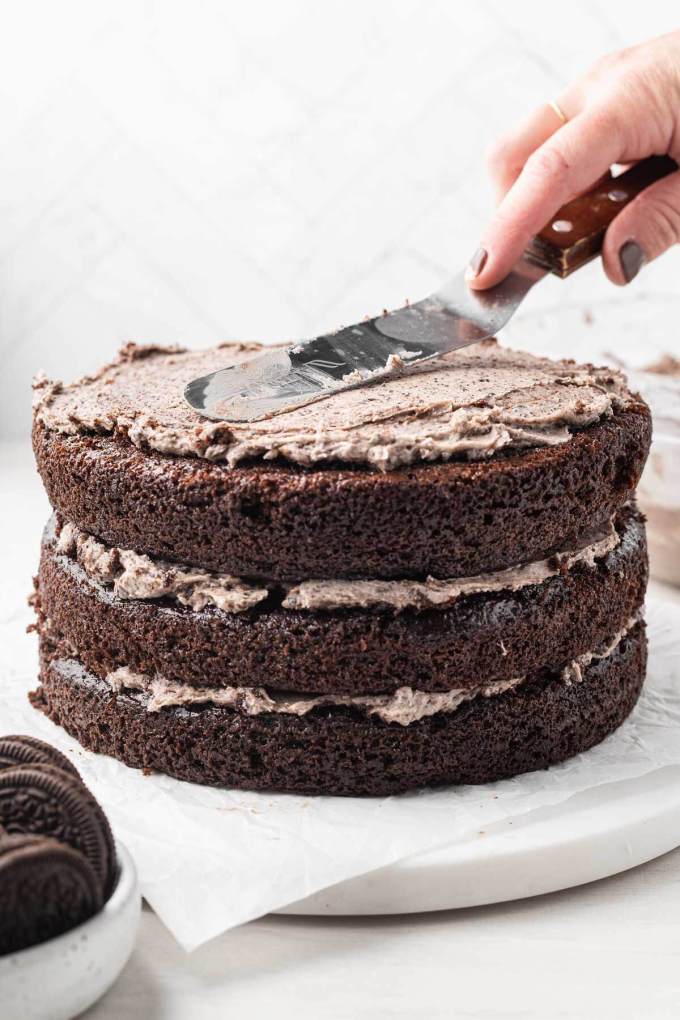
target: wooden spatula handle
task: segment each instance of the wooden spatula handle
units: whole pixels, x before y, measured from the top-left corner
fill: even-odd
[[[593,189],[564,205],[545,227],[532,239],[525,253],[529,258],[561,277],[566,277],[586,263],[600,254],[607,228],[622,208],[651,184],[679,169],[674,160],[666,156],[654,156],[641,161],[617,177],[610,174]]]

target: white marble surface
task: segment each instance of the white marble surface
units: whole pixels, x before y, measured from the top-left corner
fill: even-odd
[[[321,920],[268,917],[227,934],[188,957],[183,955],[152,914],[145,910],[138,945],[117,986],[85,1016],[92,1020],[213,1020],[227,1016],[284,1020],[375,1020],[379,1018],[501,1020],[671,1020],[680,1010],[680,946],[677,939],[680,910],[680,850],[631,872],[578,889],[530,900],[476,909],[400,918]]]
[[[483,166],[484,150],[500,130],[559,90],[601,53],[677,26],[677,0],[647,0],[643,5],[610,0],[573,0],[566,9],[533,0],[425,0],[251,0],[247,3],[163,0],[109,2],[27,0],[8,6],[0,34],[0,389],[0,433],[23,434],[28,425],[28,384],[38,367],[64,379],[94,367],[126,340],[171,340],[201,346],[227,337],[270,339],[306,336],[426,294],[467,261],[477,242],[492,201]],[[584,306],[614,291],[594,265],[565,283],[550,279],[530,297],[529,309],[562,302]],[[646,270],[621,300],[676,291],[680,250]]]

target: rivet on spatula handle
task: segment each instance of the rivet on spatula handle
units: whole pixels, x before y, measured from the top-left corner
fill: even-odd
[[[650,185],[678,169],[674,160],[666,156],[654,156],[640,162],[618,176],[609,175],[592,189],[563,206],[550,221],[532,240],[525,253],[528,258],[561,277],[566,277],[601,253],[607,228],[624,206]]]

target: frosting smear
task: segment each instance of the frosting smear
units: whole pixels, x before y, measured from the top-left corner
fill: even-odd
[[[36,384],[35,417],[45,428],[67,434],[92,433],[124,434],[135,446],[174,455],[199,457],[233,466],[247,459],[283,459],[304,466],[338,461],[388,470],[422,461],[439,461],[457,457],[487,459],[503,448],[551,446],[569,441],[572,429],[587,427],[630,400],[623,375],[615,370],[541,358],[500,347],[495,341],[485,341],[393,376],[255,423],[207,422],[183,401],[184,386],[194,378],[252,357],[262,349],[257,345],[228,344],[200,352],[127,345],[116,360],[96,374],[69,385],[40,380]]]

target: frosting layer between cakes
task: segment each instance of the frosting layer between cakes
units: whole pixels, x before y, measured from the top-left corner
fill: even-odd
[[[252,716],[216,706],[177,706],[150,713],[134,693],[113,696],[109,685],[74,659],[54,659],[42,649],[41,688],[31,697],[35,705],[92,751],[113,755],[135,768],[155,769],[184,780],[211,785],[304,794],[389,795],[425,785],[489,782],[548,766],[594,746],[621,724],[634,706],[644,678],[646,651],[644,624],[633,627],[609,656],[584,666],[582,682],[565,683],[555,674],[543,672],[499,697],[472,699],[451,713],[438,713],[407,726],[389,725],[378,718],[342,708],[319,709],[304,716],[264,713]]]
[[[343,606],[339,608],[283,608],[287,587],[271,585],[267,599],[241,612],[223,611],[214,603],[193,609],[191,585],[182,591],[184,605],[171,595],[147,598],[120,596],[115,592],[115,576],[124,569],[100,543],[83,537],[80,548],[93,556],[102,573],[88,575],[77,557],[77,542],[69,555],[59,551],[54,517],[44,532],[36,601],[39,617],[58,640],[63,636],[89,669],[102,676],[124,664],[138,673],[159,674],[176,683],[198,686],[257,686],[305,694],[393,692],[403,685],[426,691],[445,691],[474,683],[479,676],[492,683],[527,674],[546,664],[567,662],[603,641],[641,606],[646,580],[646,550],[643,520],[632,505],[622,508],[613,520],[614,535],[604,528],[603,555],[595,556],[582,535],[580,555],[568,567],[560,555],[547,565],[550,575],[536,583],[491,590],[460,592],[446,604]],[[160,586],[142,585],[156,596],[168,589],[168,576],[161,571]],[[394,582],[396,591],[409,588],[410,581]],[[452,581],[448,595],[455,595],[460,579]]]
[[[345,608],[387,607],[396,611],[445,607],[462,596],[484,592],[513,591],[538,584],[581,563],[591,567],[619,544],[620,538],[611,519],[607,525],[558,551],[548,558],[490,573],[459,579],[440,579],[429,577],[423,581],[385,581],[374,579],[340,580],[310,580],[285,589],[281,603],[282,609],[313,610],[331,610]],[[178,565],[114,546],[108,546],[68,522],[63,525],[55,546],[56,551],[75,558],[90,579],[111,586],[115,595],[123,599],[154,599],[170,597],[196,611],[211,605],[224,612],[244,612],[269,597],[269,588],[250,584],[239,578]]]
[[[444,692],[425,692],[406,686],[399,688],[394,694],[357,696],[339,694],[302,698],[251,687],[198,688],[170,682],[164,677],[139,674],[124,666],[108,674],[105,679],[114,691],[138,691],[145,695],[144,702],[147,711],[156,712],[169,707],[201,704],[232,708],[247,715],[270,713],[303,716],[318,708],[343,706],[377,716],[384,722],[407,726],[433,714],[454,712],[462,703],[480,697],[490,698],[502,695],[525,682],[525,676],[498,682],[470,684],[462,688]],[[637,613],[602,647],[588,651],[565,666],[561,673],[561,681],[568,684],[582,681],[584,668],[594,661],[608,658],[627,634],[642,618]]]

